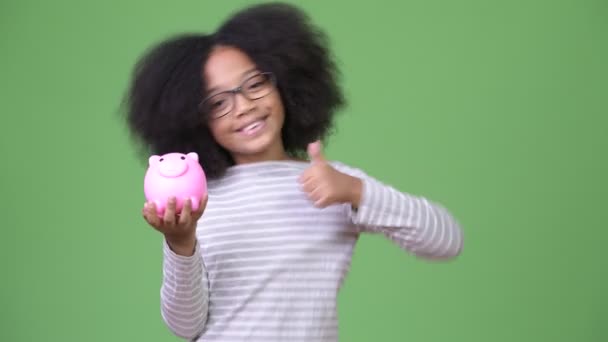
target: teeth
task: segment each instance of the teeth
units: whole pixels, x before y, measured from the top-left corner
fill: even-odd
[[[256,121],[242,129],[244,130],[245,132],[250,131],[254,129],[260,124],[261,124],[261,121]]]

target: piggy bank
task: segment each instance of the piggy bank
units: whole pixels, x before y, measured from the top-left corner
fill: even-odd
[[[173,195],[176,199],[176,213],[181,212],[186,199],[190,198],[192,205],[192,209],[196,211],[199,207],[199,200],[206,195],[207,189],[206,177],[204,172],[198,161],[198,153],[191,152],[186,154],[178,153],[170,153],[162,155],[152,155],[149,159],[149,165],[144,178],[144,191],[147,201],[155,203],[158,215],[162,217],[167,206],[168,199]]]

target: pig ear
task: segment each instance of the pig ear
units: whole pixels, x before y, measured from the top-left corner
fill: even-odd
[[[161,157],[157,155],[151,155],[153,156],[149,157],[149,165],[151,165],[157,163],[159,161]]]
[[[198,161],[199,160],[198,155],[198,154],[194,152],[191,152],[187,154],[187,156],[196,161]]]

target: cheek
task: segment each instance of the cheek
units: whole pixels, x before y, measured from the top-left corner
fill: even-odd
[[[281,98],[280,97],[278,93],[279,92],[272,93],[272,97],[269,97],[268,106],[272,111],[276,117],[280,117],[281,120],[285,119],[284,118],[284,109]]]
[[[218,121],[217,121],[210,123],[209,126],[208,125],[210,132],[215,140],[222,145],[225,143],[227,137],[226,137],[230,132],[229,126],[224,122]]]

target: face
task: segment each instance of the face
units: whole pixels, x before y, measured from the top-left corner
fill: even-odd
[[[278,90],[272,85],[269,93],[262,97],[254,100],[248,98],[242,93],[231,94],[232,108],[228,114],[215,118],[209,118],[208,125],[215,140],[223,147],[230,152],[237,164],[267,160],[277,160],[286,158],[281,138],[281,131],[284,121],[284,110]],[[233,89],[243,85],[244,90],[249,92],[251,98],[255,98],[255,92],[260,83],[256,81],[255,77],[266,70],[259,70],[248,56],[236,48],[228,47],[216,47],[211,53],[203,69],[208,95],[213,96],[224,91]],[[220,109],[225,106],[227,97],[219,101],[214,101],[209,105]]]

